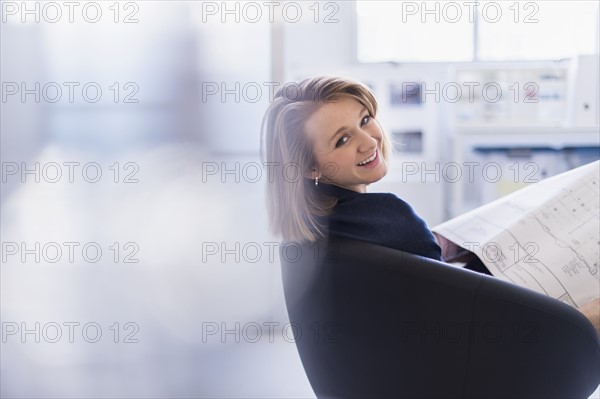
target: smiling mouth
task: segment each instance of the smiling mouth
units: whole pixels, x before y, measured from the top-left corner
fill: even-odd
[[[356,165],[358,166],[363,166],[368,164],[375,160],[377,158],[378,150],[376,150],[374,154],[368,158],[361,162]]]

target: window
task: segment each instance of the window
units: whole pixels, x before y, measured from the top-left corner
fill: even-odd
[[[540,1],[437,1],[428,2],[396,1],[357,1],[358,61],[363,62],[447,62],[525,60],[547,60],[568,58],[578,54],[592,54],[598,52],[598,2],[593,0],[573,1],[544,0]]]

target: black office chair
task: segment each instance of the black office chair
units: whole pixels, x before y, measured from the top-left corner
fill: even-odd
[[[291,325],[301,360],[315,394],[320,398],[338,397],[443,398],[544,398],[588,398],[600,382],[600,340],[591,323],[577,310],[556,300],[495,278],[375,244],[332,236],[313,245],[285,244],[280,250],[285,297]]]

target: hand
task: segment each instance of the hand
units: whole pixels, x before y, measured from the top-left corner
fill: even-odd
[[[600,333],[600,298],[597,298],[581,306],[579,309],[592,323],[599,335]]]
[[[441,249],[441,253],[442,259],[446,262],[467,262],[472,259],[473,253],[464,249],[455,243],[449,240],[445,237],[435,232],[432,232],[437,242]]]

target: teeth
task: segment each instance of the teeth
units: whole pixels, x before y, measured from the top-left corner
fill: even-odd
[[[372,161],[376,158],[377,153],[374,153],[371,157],[364,161],[358,164],[358,165],[362,165],[361,166],[371,162]]]

